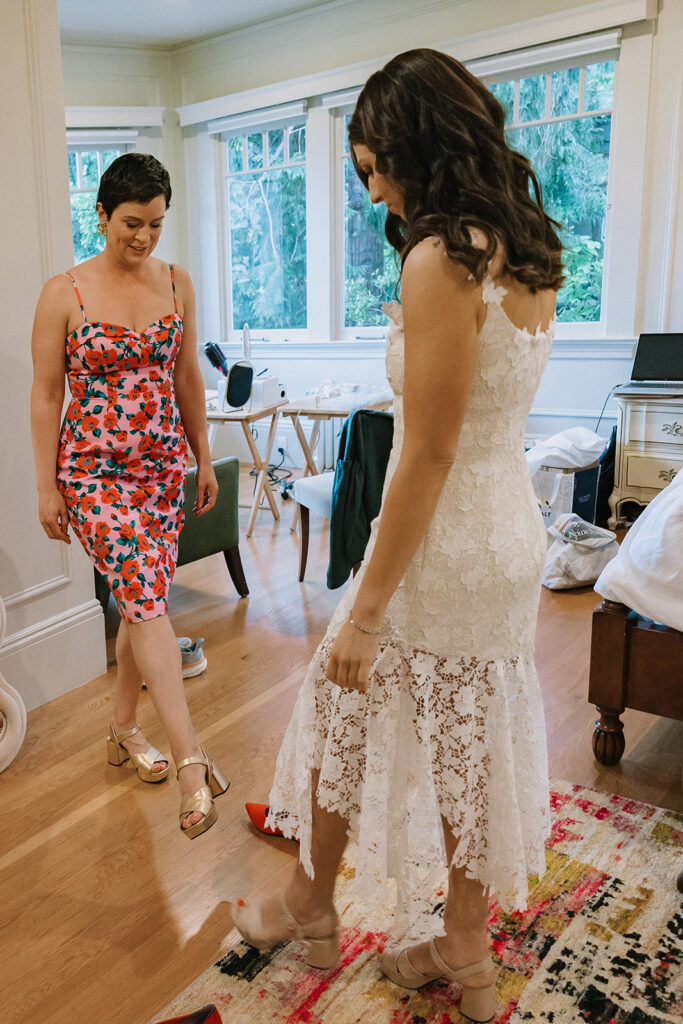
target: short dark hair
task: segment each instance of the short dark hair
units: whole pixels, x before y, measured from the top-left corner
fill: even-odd
[[[386,219],[386,236],[403,260],[420,240],[430,235],[441,238],[451,259],[461,262],[480,283],[500,240],[506,256],[504,271],[534,290],[541,288],[558,289],[562,283],[562,244],[557,233],[560,226],[544,210],[540,183],[527,158],[509,147],[505,137],[505,117],[501,104],[482,82],[451,56],[431,49],[417,49],[401,53],[368,79],[358,99],[348,130],[354,167],[366,188],[369,180],[355,158],[353,144],[364,144],[376,157],[376,170],[390,178],[403,192],[405,219],[389,212]],[[472,246],[469,228],[479,228],[487,238],[485,251]]]
[[[144,204],[163,194],[166,201],[166,208],[169,208],[172,193],[169,174],[160,161],[150,154],[133,152],[126,153],[114,160],[101,176],[97,198],[109,218],[116,207],[124,202],[136,202]]]

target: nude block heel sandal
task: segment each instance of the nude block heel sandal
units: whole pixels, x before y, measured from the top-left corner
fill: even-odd
[[[281,917],[280,927],[270,931],[262,918],[262,904],[257,902],[248,904],[242,899],[231,908],[233,922],[245,941],[259,950],[270,949],[280,941],[299,940],[309,945],[306,960],[309,966],[321,969],[335,968],[339,962],[338,918],[336,913],[329,913],[313,922],[303,925],[296,920],[287,907],[283,896],[281,896],[279,913]]]
[[[466,979],[478,973],[493,970],[494,966],[490,956],[478,962],[454,971],[445,963],[436,948],[434,938],[429,941],[429,948],[435,971],[426,974],[414,968],[408,956],[409,947],[394,951],[386,951],[380,954],[380,964],[384,973],[399,986],[412,989],[419,988],[441,977],[462,986],[462,994],[459,1009],[462,1015],[479,1024],[490,1021],[496,1015],[495,978],[490,984],[483,987],[474,987],[467,984]]]
[[[308,953],[306,957],[306,961],[309,966],[320,969],[330,969],[336,967],[339,962],[339,942],[337,934],[322,938],[312,938],[305,936],[301,936],[308,946]]]

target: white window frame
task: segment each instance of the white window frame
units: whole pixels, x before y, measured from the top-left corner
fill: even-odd
[[[124,152],[142,152],[151,153],[159,159],[163,158],[161,133],[165,108],[160,106],[112,106],[106,107],[66,106],[65,113],[67,152],[102,150],[115,146],[124,148]],[[165,247],[165,238],[159,244],[158,255],[163,254]]]
[[[329,108],[334,114],[335,157],[334,164],[334,190],[335,200],[334,207],[337,265],[339,269],[335,284],[338,314],[337,333],[340,338],[354,343],[382,340],[386,337],[387,325],[367,325],[351,327],[345,326],[345,190],[344,161],[348,156],[345,136],[344,123],[345,117],[354,111],[355,97],[349,104]]]
[[[615,173],[614,146],[614,136],[615,112],[618,101],[618,86],[620,75],[619,52],[609,51],[575,59],[562,59],[549,64],[514,72],[501,72],[482,79],[487,86],[513,80],[518,83],[525,78],[541,75],[546,76],[545,116],[541,119],[527,122],[519,122],[519,86],[515,83],[513,121],[505,127],[513,132],[523,128],[607,115],[611,116],[610,147],[608,166],[607,189],[605,215],[605,240],[601,294],[600,319],[596,321],[563,321],[557,323],[556,338],[571,337],[577,339],[587,339],[606,336],[609,319],[608,284],[608,270],[612,245],[613,201],[613,181]],[[614,82],[612,103],[610,108],[586,112],[582,109],[577,113],[557,116],[550,115],[551,90],[547,87],[547,80],[554,72],[571,68],[580,69],[579,107],[583,108],[583,100],[586,66],[614,59]]]
[[[263,133],[276,128],[289,128],[303,123],[306,129],[306,153],[304,162],[306,181],[307,212],[306,219],[306,255],[307,277],[310,258],[308,241],[310,218],[308,206],[308,186],[309,172],[308,149],[309,120],[306,103],[294,103],[275,107],[214,119],[207,128],[217,147],[216,164],[218,171],[218,186],[217,209],[220,227],[219,233],[221,297],[221,309],[220,314],[223,338],[233,345],[242,342],[242,328],[233,327],[232,302],[232,270],[228,194],[228,143],[231,138]],[[308,339],[310,320],[310,291],[307,284],[307,326],[303,328],[261,328],[250,325],[250,334],[254,343],[285,342],[300,342]]]
[[[138,137],[138,132],[133,129],[67,129],[67,156],[72,153],[94,152],[98,153],[98,170],[102,165],[101,156],[103,152],[113,149],[119,149],[124,153],[134,150]],[[72,189],[69,180],[69,196],[75,193],[92,192],[94,201],[96,199],[98,186]],[[80,169],[80,160],[77,165]],[[100,169],[100,177],[103,172]]]
[[[615,58],[615,80],[612,112],[601,321],[558,323],[557,341],[593,341],[633,338],[636,319],[638,255],[643,203],[645,139],[650,82],[652,33],[628,26],[623,29],[617,28],[489,57],[468,59],[455,42],[440,47],[465,61],[468,67],[486,82],[526,77]],[[271,342],[299,342],[303,348],[335,342],[348,345],[349,354],[377,350],[386,331],[381,328],[344,328],[344,300],[342,135],[343,117],[356,100],[362,82],[380,61],[280,85],[280,94],[291,102],[300,95],[308,110],[306,148],[308,329],[265,332]],[[180,108],[181,125],[200,125],[200,110],[229,110],[229,117],[257,118],[260,112],[249,109],[260,96],[274,98],[279,87],[269,87],[195,105],[198,109]],[[221,209],[225,187],[224,169],[216,159],[217,173],[214,214]],[[221,322],[223,340],[238,341],[237,332],[228,330],[229,318],[223,296]],[[335,91],[316,91],[317,84]],[[220,120],[204,121],[204,129]],[[225,288],[225,274],[221,274],[221,289]]]

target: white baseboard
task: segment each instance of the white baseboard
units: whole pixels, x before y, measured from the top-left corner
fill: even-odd
[[[7,636],[0,646],[0,663],[3,676],[21,694],[28,712],[82,685],[106,671],[107,665],[103,614],[99,602],[94,599],[63,613]]]

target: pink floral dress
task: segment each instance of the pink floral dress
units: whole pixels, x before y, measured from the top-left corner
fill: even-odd
[[[138,332],[118,325],[88,321],[75,280],[70,276],[85,320],[66,338],[66,366],[71,398],[62,426],[58,451],[58,484],[67,506],[70,524],[99,573],[106,579],[123,619],[135,621],[157,617],[167,612],[168,593],[176,565],[178,537],[183,521],[184,482],[187,458],[187,444],[174,393],[173,370],[182,339],[182,316],[178,313],[173,270],[170,266],[175,310]]]

